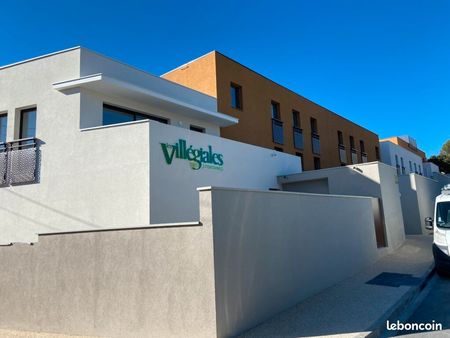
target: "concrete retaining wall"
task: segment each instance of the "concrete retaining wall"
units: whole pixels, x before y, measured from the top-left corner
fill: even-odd
[[[35,245],[18,244],[0,248],[0,328],[96,336],[123,337],[215,337],[214,283],[211,226],[201,226],[186,226],[62,234],[41,236]]]
[[[217,323],[219,337],[227,337],[235,335],[258,324],[279,312],[292,306],[304,299],[352,275],[376,260],[383,251],[377,250],[372,209],[372,198],[305,194],[281,192],[246,191],[214,188],[211,190],[201,191],[201,195],[212,200]]]

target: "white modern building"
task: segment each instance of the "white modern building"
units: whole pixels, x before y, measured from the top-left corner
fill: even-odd
[[[216,186],[255,189],[278,189],[277,176],[302,171],[298,157],[220,138],[220,127],[238,123],[237,119],[218,112],[216,99],[100,55],[84,48],[77,47],[6,66],[0,68],[0,171],[0,243],[33,242],[38,234],[79,230],[142,226],[156,223],[198,221],[198,186]]]
[[[380,154],[382,162],[396,168],[398,175],[404,175],[412,173],[423,175],[424,173],[423,162],[425,159],[425,154],[417,148],[416,141],[412,138],[408,136],[404,136],[400,137],[393,137],[380,140]]]
[[[404,238],[395,169],[377,162],[310,172],[302,177],[300,157],[221,138],[219,128],[237,123],[237,119],[220,113],[214,98],[136,69],[83,48],[77,47],[0,68],[0,288],[2,292],[0,328],[94,336],[123,337],[225,337],[236,336],[301,301],[355,274],[400,245]],[[304,193],[305,186],[316,190]]]

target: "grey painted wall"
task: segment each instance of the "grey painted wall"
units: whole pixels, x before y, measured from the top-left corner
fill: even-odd
[[[204,226],[189,226],[65,234],[40,236],[39,242],[34,245],[18,244],[0,248],[0,298],[0,328],[110,337],[215,337],[215,319],[214,283],[211,226],[207,221]]]
[[[385,250],[377,251],[372,210],[372,198],[277,192],[247,191],[213,188],[212,191],[201,191],[201,196],[211,196],[212,201],[217,321],[219,337],[232,336],[252,327],[304,299],[350,276],[375,261]]]
[[[414,174],[400,176],[400,182],[401,200],[403,213],[403,217],[405,221],[405,230],[407,234],[427,234],[431,232],[425,228],[424,220],[427,216],[433,218],[435,202],[435,199],[441,192],[442,187],[446,184],[450,184],[450,177],[439,174],[435,174],[433,179]]]
[[[385,221],[387,242],[389,250],[397,249],[403,242],[405,237],[398,179],[395,168],[379,162],[359,164],[313,171],[309,171],[297,174],[279,177],[279,182],[285,191],[308,192],[314,192],[311,186],[325,179],[328,181],[329,194],[342,195],[365,196],[381,198],[385,217]],[[316,192],[323,191],[322,186],[319,185]],[[308,189],[303,190],[303,186],[307,184]]]

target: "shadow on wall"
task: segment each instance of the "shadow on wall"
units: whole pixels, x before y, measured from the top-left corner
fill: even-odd
[[[375,261],[384,253],[377,250],[372,209],[372,198],[279,192],[249,191],[216,188],[212,188],[212,222],[214,245],[217,326],[218,337],[234,336],[254,326],[316,293],[354,274]],[[201,194],[210,193],[202,190]]]
[[[385,206],[382,200],[383,194],[382,188],[380,182],[380,170],[378,162],[369,164],[339,167],[307,172],[288,176],[280,177],[279,180],[284,191],[300,192],[307,193],[341,195],[376,197],[372,204],[377,242],[379,248],[388,246],[388,238],[386,224],[390,223],[386,221],[386,217],[384,212]]]

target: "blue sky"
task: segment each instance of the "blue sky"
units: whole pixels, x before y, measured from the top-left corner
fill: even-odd
[[[214,49],[218,50],[283,85],[377,133],[381,137],[409,134],[417,139],[418,145],[430,155],[438,152],[445,140],[450,138],[450,14],[450,1],[442,0],[379,0],[226,1],[104,1],[100,0],[58,1],[15,0],[2,2],[2,16],[0,32],[0,66],[46,53],[78,45],[84,46],[158,75]]]

